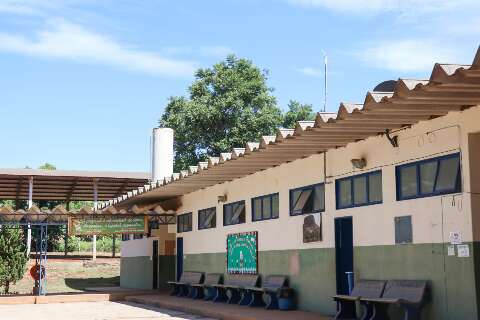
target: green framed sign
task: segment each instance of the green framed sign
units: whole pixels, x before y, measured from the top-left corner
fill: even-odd
[[[148,233],[148,216],[135,216],[113,215],[99,215],[97,216],[92,214],[91,216],[71,217],[68,218],[68,233],[70,236],[77,235],[100,235],[123,234],[141,234]]]
[[[258,231],[253,232],[248,232],[232,234],[227,235],[227,273],[232,274],[258,274]]]

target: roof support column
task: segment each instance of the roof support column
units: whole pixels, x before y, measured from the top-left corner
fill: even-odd
[[[93,181],[94,201],[93,206],[94,214],[96,214],[98,206],[98,180],[96,177]],[[97,236],[95,235],[93,235],[92,246],[92,255],[93,261],[96,261],[96,256],[97,254],[96,249],[96,244]]]
[[[31,209],[33,205],[33,176],[30,176],[29,179],[29,186],[28,205],[28,209]],[[26,246],[27,248],[27,252],[26,252],[28,260],[30,257],[32,232],[30,224],[28,224]]]

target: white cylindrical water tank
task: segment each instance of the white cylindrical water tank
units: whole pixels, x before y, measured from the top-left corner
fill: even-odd
[[[169,128],[154,128],[152,134],[152,161],[151,176],[152,182],[155,182],[164,178],[164,177],[171,176],[173,172],[173,163],[174,159],[173,146],[174,133],[173,129]]]

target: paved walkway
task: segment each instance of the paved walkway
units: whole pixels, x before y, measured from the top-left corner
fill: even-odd
[[[212,318],[195,315],[179,311],[175,311],[156,307],[152,307],[131,302],[80,302],[76,303],[59,303],[43,304],[21,305],[0,305],[0,319],[11,320],[29,320],[33,319],[38,320],[133,320],[182,320],[187,319],[210,320],[215,320]]]
[[[157,307],[176,310],[180,310],[184,312],[220,319],[231,320],[319,320],[323,320],[332,319],[329,317],[322,317],[321,315],[313,313],[298,311],[265,310],[264,308],[253,308],[245,306],[234,305],[222,303],[214,303],[210,301],[196,300],[186,298],[172,297],[165,293],[159,293],[161,294],[151,295],[128,296],[124,299],[131,302],[135,302]]]

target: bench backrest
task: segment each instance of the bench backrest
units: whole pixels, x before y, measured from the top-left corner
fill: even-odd
[[[386,281],[380,280],[358,280],[355,284],[351,294],[352,296],[368,298],[378,298],[382,297],[386,283]]]
[[[182,274],[179,282],[191,284],[198,284],[202,283],[203,277],[203,273],[201,272],[184,271]]]
[[[211,285],[220,284],[222,279],[222,277],[223,275],[219,273],[210,273],[206,274],[204,282],[205,285]]]
[[[419,280],[391,280],[387,282],[382,298],[398,299],[402,299],[407,300],[414,303],[421,303],[423,300],[426,292],[427,286],[427,281]]]
[[[258,275],[238,274],[230,274],[225,281],[225,285],[229,285],[243,287],[255,287],[258,285],[259,281],[259,277]]]
[[[268,275],[262,285],[263,288],[273,289],[277,289],[288,286],[288,277],[283,275]]]

